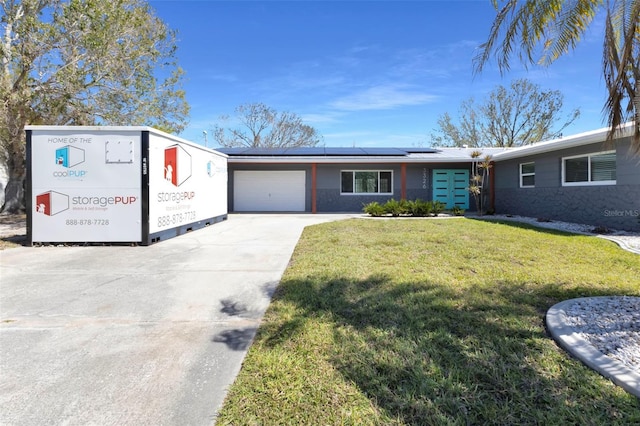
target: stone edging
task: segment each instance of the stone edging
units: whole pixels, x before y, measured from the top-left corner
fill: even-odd
[[[630,246],[623,240],[616,238],[615,236],[597,235],[597,237],[609,240],[617,244],[623,249],[630,252],[640,255],[640,250],[634,248]]]
[[[572,327],[567,324],[565,309],[570,305],[576,302],[587,298],[578,298],[564,301],[553,306],[547,311],[546,318],[547,327],[552,337],[561,347],[592,369],[596,371],[633,395],[640,398],[640,375],[620,362],[605,355],[599,351],[591,344],[576,333]]]

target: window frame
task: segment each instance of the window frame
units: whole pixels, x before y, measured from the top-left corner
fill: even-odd
[[[608,150],[610,151],[594,152],[585,154],[562,157],[561,162],[561,184],[563,187],[576,186],[597,186],[616,185],[618,179],[612,180],[593,181],[591,176],[592,172],[592,157],[594,157],[611,154],[616,154],[616,150]],[[578,158],[587,158],[587,181],[573,182],[566,182],[566,160],[576,159]],[[617,172],[617,157],[616,159],[616,174]]]
[[[362,170],[347,169],[343,170],[340,170],[340,195],[353,196],[359,196],[368,195],[372,196],[381,195],[386,196],[393,195],[394,187],[394,175],[393,170],[389,169],[370,169]],[[356,173],[377,173],[377,192],[356,192]],[[380,192],[380,173],[390,173],[391,180],[390,185],[391,192]],[[352,173],[352,188],[353,192],[343,192],[342,179],[343,173]]]
[[[520,163],[519,166],[519,178],[520,188],[535,188],[535,174],[536,176],[535,167],[535,161],[531,161],[531,162]],[[531,173],[523,173],[523,166],[526,165],[530,165],[530,164],[534,165],[534,171]],[[532,185],[525,185],[523,179],[524,177],[528,177],[533,175],[534,179],[534,184]]]

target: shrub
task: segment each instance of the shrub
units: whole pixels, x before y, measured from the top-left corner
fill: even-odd
[[[427,216],[431,214],[432,208],[432,203],[424,201],[420,199],[416,199],[415,201],[410,202],[410,212],[412,216],[421,217]]]
[[[432,212],[434,216],[436,216],[444,211],[446,207],[446,204],[440,201],[436,200],[432,202]]]
[[[406,208],[406,200],[403,205],[403,202],[393,199],[389,199],[384,205],[384,209],[386,213],[392,215],[390,216],[397,217],[401,215],[401,214],[405,214]]]
[[[363,211],[371,216],[375,217],[379,217],[385,215],[386,213],[384,206],[377,202],[371,202],[363,206]]]
[[[400,200],[400,207],[401,215],[411,215],[412,203],[414,202],[405,199],[401,199],[403,200]]]
[[[446,207],[445,203],[438,201],[425,201],[418,199],[412,201],[406,200],[399,200],[391,199],[383,204],[376,202],[371,202],[363,206],[363,212],[374,217],[389,215],[396,217],[408,215],[416,217],[423,217],[431,215],[436,216],[444,211]],[[465,211],[458,207],[455,214],[461,215]]]
[[[595,228],[591,229],[591,232],[597,234],[609,234],[613,232],[610,229],[605,226],[596,226]]]
[[[460,216],[464,214],[465,210],[458,206],[454,206],[451,210],[452,214],[453,214],[456,216]]]

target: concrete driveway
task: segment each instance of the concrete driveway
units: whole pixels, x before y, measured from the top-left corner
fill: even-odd
[[[349,215],[273,215],[230,215],[228,221],[147,247],[23,247],[0,251],[0,424],[7,425],[117,425],[212,425],[228,388],[234,379],[265,310],[305,226],[345,218]]]

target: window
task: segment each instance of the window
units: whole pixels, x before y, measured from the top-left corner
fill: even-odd
[[[615,151],[563,158],[562,169],[563,167],[563,177],[562,185],[567,186],[590,185],[610,185],[616,183],[616,155]]]
[[[535,187],[535,165],[534,161],[529,163],[520,163],[520,187],[522,188]]]
[[[341,194],[392,194],[393,190],[392,179],[392,171],[341,171]]]

